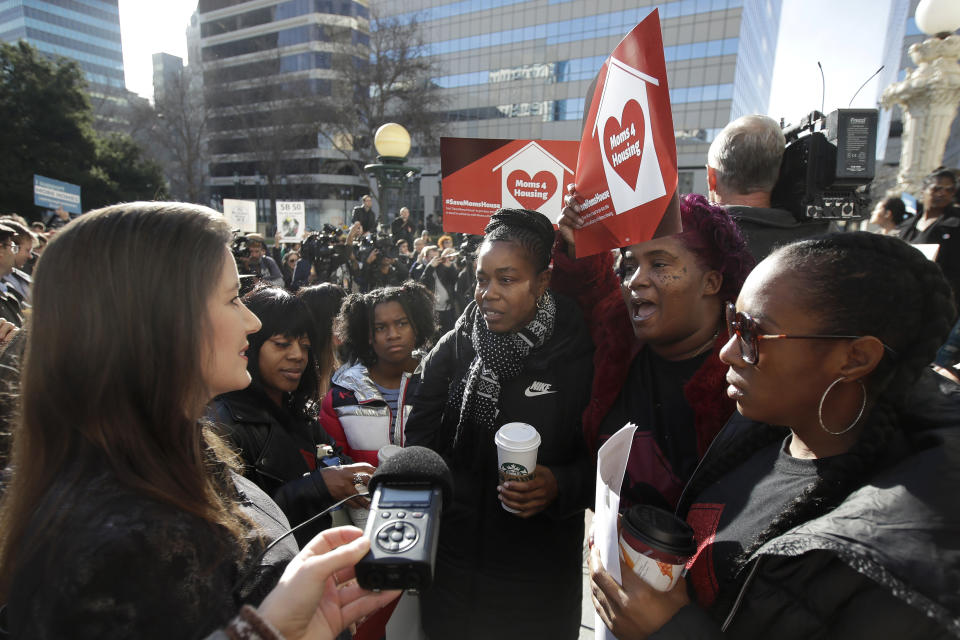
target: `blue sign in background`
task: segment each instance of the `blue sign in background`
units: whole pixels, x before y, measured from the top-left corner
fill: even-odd
[[[35,205],[55,210],[60,207],[73,214],[82,214],[81,201],[81,187],[76,185],[34,174],[34,201]]]

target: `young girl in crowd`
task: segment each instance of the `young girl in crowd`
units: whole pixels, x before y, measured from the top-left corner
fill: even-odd
[[[537,212],[503,209],[492,216],[478,253],[476,297],[457,322],[424,360],[422,381],[407,428],[407,444],[428,446],[445,456],[454,475],[455,501],[444,506],[434,586],[422,595],[422,621],[430,638],[488,638],[507,637],[570,639],[578,637],[580,617],[583,511],[592,498],[594,479],[590,456],[583,442],[580,417],[590,395],[591,343],[576,305],[550,292],[549,262],[555,232],[549,220]],[[520,421],[535,427],[541,438],[534,478],[530,482],[499,482],[495,433],[503,424]]]
[[[859,232],[826,236],[789,245],[774,252],[750,274],[737,301],[725,311],[731,335],[721,353],[730,395],[740,412],[726,425],[686,488],[677,511],[695,530],[699,547],[687,580],[668,593],[654,592],[627,569],[620,588],[592,555],[594,604],[620,640],[640,638],[954,638],[960,629],[960,528],[955,495],[960,477],[960,387],[927,369],[956,314],[951,291],[939,268],[905,243],[894,238]]]
[[[333,443],[310,413],[311,404],[316,402],[316,370],[309,337],[311,318],[301,300],[280,288],[265,287],[256,289],[244,297],[244,302],[263,325],[249,340],[247,369],[252,382],[247,388],[221,395],[214,404],[217,419],[233,445],[239,450],[244,463],[244,474],[274,499],[295,527],[332,504],[356,492],[354,474],[373,472],[369,464],[349,464],[341,466],[324,466],[322,455],[318,455],[318,446]],[[332,521],[326,516],[296,534],[299,543],[304,544]],[[358,504],[367,505],[365,498],[357,498]]]
[[[402,286],[377,289],[366,294],[352,294],[345,301],[337,321],[342,350],[347,362],[334,374],[331,388],[324,399],[321,414],[322,427],[352,459],[376,466],[378,449],[389,444],[405,446],[405,428],[419,380],[414,373],[420,361],[415,352],[425,346],[435,330],[431,295],[423,286],[411,282]]]
[[[23,369],[20,414],[14,432],[11,481],[0,505],[0,602],[6,602],[5,625],[12,638],[198,638],[226,623],[246,601],[259,602],[297,548],[288,538],[260,561],[257,554],[289,526],[281,511],[253,484],[231,471],[229,449],[200,418],[211,397],[244,387],[251,381],[245,367],[246,338],[261,325],[238,299],[239,277],[228,247],[230,231],[217,212],[193,205],[135,202],[88,213],[67,225],[48,246],[33,282],[34,307]],[[356,600],[357,590],[332,587],[332,572],[355,561],[366,549],[355,530],[339,530],[317,539],[284,576],[283,586],[261,607],[261,615],[290,637],[332,638],[338,629],[384,602],[383,598]],[[231,632],[246,628],[254,639],[265,626],[248,608]],[[233,587],[248,570],[251,576],[233,593]]]
[[[593,452],[629,421],[637,425],[621,497],[621,505],[649,504],[673,510],[685,483],[717,433],[734,411],[734,402],[725,395],[724,367],[718,354],[726,339],[723,302],[734,299],[754,262],[737,227],[724,209],[709,205],[701,195],[687,195],[679,202],[683,233],[629,246],[621,251],[619,269],[615,272],[611,252],[574,260],[571,229],[579,225],[575,201],[570,198],[559,226],[564,237],[554,250],[554,289],[577,298],[586,316],[596,347],[591,401],[583,416],[585,438]]]

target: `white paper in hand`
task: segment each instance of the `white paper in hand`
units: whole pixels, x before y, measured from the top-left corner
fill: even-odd
[[[637,426],[632,423],[628,423],[608,439],[598,451],[597,474],[595,502],[595,514],[593,520],[593,532],[594,544],[598,549],[602,565],[617,582],[621,584],[621,579],[618,544],[619,538],[617,524],[621,489],[634,436]],[[599,640],[615,640],[614,636],[605,625],[599,615],[595,612],[595,637]]]

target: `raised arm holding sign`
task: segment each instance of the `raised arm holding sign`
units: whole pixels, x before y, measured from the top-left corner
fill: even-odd
[[[581,204],[582,225],[575,233],[577,257],[584,256],[645,241],[659,235],[679,231],[677,209],[669,206],[677,188],[677,158],[658,10],[654,11],[624,38],[601,68],[590,101],[579,150],[575,179]],[[657,232],[667,210],[672,212],[670,223]]]

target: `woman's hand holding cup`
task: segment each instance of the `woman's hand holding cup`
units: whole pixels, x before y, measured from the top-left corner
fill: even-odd
[[[513,510],[518,517],[528,518],[546,509],[556,498],[558,494],[558,482],[549,467],[537,464],[532,479],[525,481],[518,481],[510,480],[498,485],[499,498],[503,504]]]

